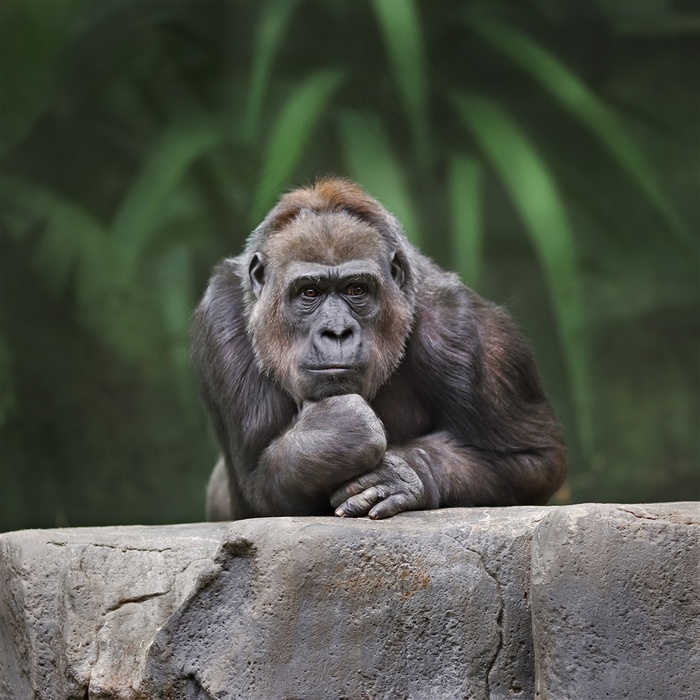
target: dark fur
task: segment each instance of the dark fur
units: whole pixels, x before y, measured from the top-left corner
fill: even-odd
[[[210,520],[275,515],[337,514],[347,516],[387,517],[404,510],[453,506],[543,504],[564,480],[565,454],[560,429],[541,388],[530,350],[505,311],[465,288],[455,275],[444,272],[410,245],[397,221],[367,194],[347,181],[326,180],[285,195],[251,236],[241,257],[224,260],[217,268],[195,315],[193,357],[223,456],[210,481],[207,510]],[[364,315],[341,303],[322,312],[305,312],[287,287],[301,269],[341,269],[349,260],[377,272],[376,300],[369,299]],[[338,356],[349,357],[357,372],[341,372],[342,378],[319,378],[302,368],[305,363],[335,364]]]

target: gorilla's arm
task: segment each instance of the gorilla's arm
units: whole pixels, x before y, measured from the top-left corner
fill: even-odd
[[[532,357],[526,343],[505,312],[463,288],[451,285],[439,288],[422,308],[408,347],[404,374],[413,378],[414,400],[424,407],[432,422],[428,432],[395,445],[389,434],[389,447],[379,468],[345,484],[331,499],[338,515],[357,516],[369,513],[372,518],[385,518],[407,509],[464,506],[536,504],[545,502],[564,479],[565,452],[559,426],[542,391]],[[385,401],[382,416],[394,410],[410,416],[404,391],[393,406]]]
[[[339,516],[358,516],[368,514],[374,518],[387,518],[405,510],[428,509],[449,506],[472,506],[538,504],[546,502],[552,491],[552,472],[559,472],[558,464],[563,461],[563,450],[556,448],[511,453],[479,450],[461,445],[448,433],[433,433],[399,448],[388,450],[380,467],[347,483],[333,495],[331,502]]]
[[[357,394],[331,396],[316,402],[306,403],[291,426],[277,437],[262,452],[245,491],[248,499],[259,515],[327,513],[330,494],[347,479],[373,469],[382,461],[386,448],[386,438],[382,424],[368,404]]]
[[[386,438],[382,424],[368,404],[357,394],[335,396],[304,404],[300,411],[288,395],[259,371],[247,332],[240,280],[232,260],[220,265],[195,315],[193,328],[194,344],[193,360],[203,389],[203,394],[224,458],[225,469],[217,468],[208,490],[208,513],[218,519],[273,515],[329,513],[329,496],[342,484],[351,478],[375,468],[383,457],[386,447]]]

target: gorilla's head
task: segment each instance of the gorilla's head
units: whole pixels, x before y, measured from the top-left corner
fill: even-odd
[[[314,188],[297,190],[283,197],[250,238],[243,259],[248,265],[242,278],[247,280],[250,311],[249,330],[259,367],[284,387],[299,402],[340,394],[357,393],[368,399],[374,396],[400,363],[411,328],[415,304],[410,261],[412,250],[395,219],[374,200],[352,184],[337,180],[320,181]]]

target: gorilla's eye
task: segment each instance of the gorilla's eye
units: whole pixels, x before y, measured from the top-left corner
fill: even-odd
[[[350,296],[358,297],[363,295],[367,293],[367,286],[363,284],[355,283],[348,286],[345,291],[345,295]]]
[[[318,288],[312,286],[308,286],[302,288],[299,293],[303,297],[311,299],[316,298],[321,294]]]

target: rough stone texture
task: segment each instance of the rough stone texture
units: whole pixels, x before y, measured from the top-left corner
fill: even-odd
[[[533,546],[531,592],[537,667],[537,697],[546,700],[575,700],[583,698],[657,698],[667,700],[689,700],[700,696],[700,503],[633,506],[586,505],[552,510],[536,528]]]
[[[157,631],[182,602],[203,570],[209,569],[227,528],[213,524],[158,527],[128,527],[22,531],[0,535],[0,696],[3,700],[87,698],[135,698],[150,644]]]
[[[144,687],[169,697],[196,697],[201,688],[211,697],[302,698],[499,698],[494,688],[532,687],[531,637],[528,610],[522,598],[522,586],[505,598],[503,581],[517,580],[529,570],[531,527],[542,514],[539,509],[504,509],[489,511],[443,511],[427,514],[410,514],[385,522],[329,518],[267,519],[233,524],[212,578],[202,579],[188,600],[160,631],[151,651]]]
[[[330,518],[277,518],[183,526],[30,531],[0,534],[0,699],[201,699],[248,698],[261,700],[479,698],[533,699],[536,685],[542,699],[653,697],[690,699],[700,683],[698,587],[699,504],[666,504],[655,506],[575,506],[560,508],[453,509],[405,514],[384,522]]]

